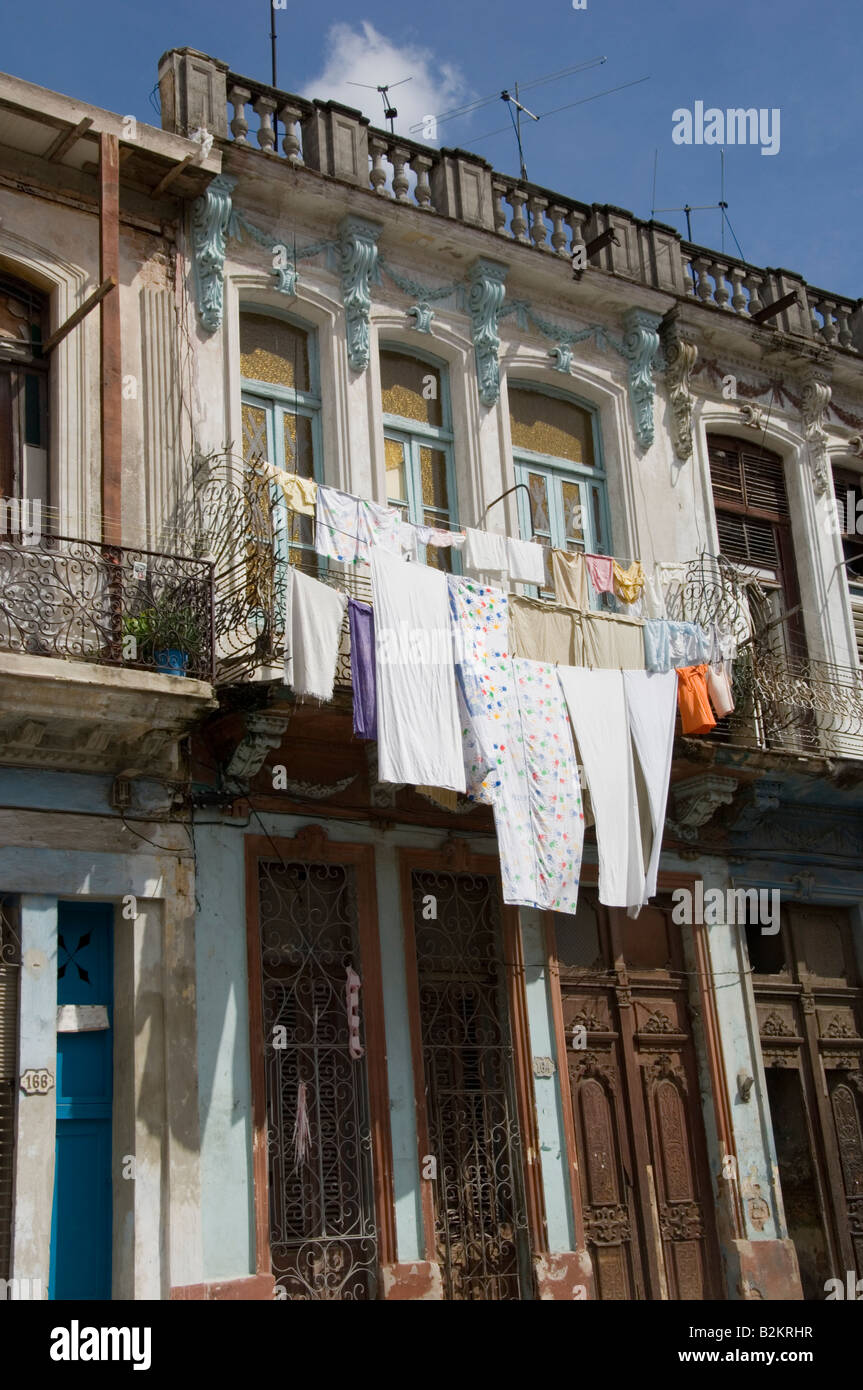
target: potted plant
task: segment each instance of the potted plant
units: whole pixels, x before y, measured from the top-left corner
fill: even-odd
[[[160,673],[185,677],[190,658],[200,656],[208,639],[201,618],[184,593],[176,590],[167,590],[146,607],[124,617],[124,631],[127,636],[134,637],[137,645],[137,659],[144,664],[153,664]]]

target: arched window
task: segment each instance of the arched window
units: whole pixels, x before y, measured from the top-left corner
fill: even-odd
[[[320,408],[321,404],[315,336],[303,326],[287,319],[254,312],[243,312],[240,319],[243,457],[251,466],[264,460],[287,472],[321,480]],[[285,539],[291,564],[301,564],[314,556],[314,518],[291,512],[277,518],[276,533]],[[274,507],[284,513],[284,500],[275,486],[272,493]]]
[[[522,487],[517,491],[520,531],[525,538],[535,535],[545,545],[558,549],[591,553],[609,553],[610,540],[604,475],[594,414],[568,398],[515,383],[508,388],[511,433],[516,481],[527,486],[530,499]],[[546,590],[553,591],[549,554],[546,550]]]
[[[382,348],[380,355],[380,366],[384,430],[387,497],[389,504],[401,508],[407,521],[452,530],[457,526],[457,504],[454,475],[451,416],[446,370],[436,363],[389,348]],[[454,557],[451,549],[428,546],[426,562],[448,570]]]
[[[28,284],[8,277],[0,271],[0,493],[4,498],[38,500],[44,513],[49,505],[48,432],[48,359],[42,356],[41,345],[48,332],[47,297]]]

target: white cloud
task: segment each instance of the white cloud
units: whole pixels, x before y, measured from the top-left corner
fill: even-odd
[[[469,102],[473,95],[465,77],[456,65],[438,60],[429,49],[410,44],[399,46],[378,32],[371,22],[363,20],[357,29],[346,23],[332,24],[326,38],[328,57],[320,73],[309,80],[301,94],[310,99],[333,100],[360,110],[379,128],[388,128],[380,95],[375,91],[348,84],[355,82],[374,88],[379,84],[396,83],[409,76],[412,80],[392,90],[389,101],[399,110],[395,125],[396,133],[428,143],[439,143],[428,134],[410,129],[425,119]],[[441,126],[439,137],[447,144],[461,144],[458,132],[465,130],[461,119]]]

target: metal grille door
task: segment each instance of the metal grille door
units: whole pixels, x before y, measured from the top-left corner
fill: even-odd
[[[516,1300],[525,1296],[527,1250],[527,1225],[521,1173],[521,1148],[513,1084],[513,1057],[500,941],[499,900],[496,880],[482,875],[416,871],[412,873],[413,914],[416,940],[422,1046],[431,1157],[436,1160],[435,1236],[446,1298],[454,1300]]]
[[[18,1004],[20,969],[20,942],[16,926],[17,906],[7,900],[0,900],[0,1279],[8,1279],[11,1274],[11,1236],[15,1130],[16,1082],[18,1067]]]
[[[266,1066],[272,1273],[289,1300],[370,1300],[377,1295],[378,1248],[372,1179],[372,1149],[364,1043],[361,1001],[357,1009],[361,1023],[352,1040],[347,989],[352,973],[361,977],[356,889],[353,867],[341,864],[267,861],[259,864],[263,1012]]]

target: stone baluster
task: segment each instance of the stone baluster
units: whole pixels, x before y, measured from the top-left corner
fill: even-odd
[[[276,141],[272,118],[277,104],[273,99],[263,96],[259,96],[252,106],[260,121],[257,137],[260,148],[267,153],[276,153],[275,146]]]
[[[242,144],[247,143],[247,134],[249,126],[245,113],[245,104],[252,99],[250,90],[239,87],[232,87],[228,95],[228,99],[234,110],[234,114],[230,123],[230,127],[235,143]]]
[[[507,199],[512,209],[511,233],[514,239],[523,243],[528,243],[529,239],[527,234],[528,226],[524,211],[527,200],[527,194],[518,188],[510,188],[507,195]]]
[[[278,118],[283,124],[285,128],[285,133],[282,143],[282,149],[289,163],[294,164],[300,162],[300,140],[297,129],[301,119],[301,111],[289,105],[284,105],[278,109]]]
[[[493,178],[492,182],[493,202],[493,214],[495,231],[502,235],[507,235],[507,217],[504,202],[507,190],[507,186],[499,180]]]
[[[554,251],[557,255],[564,257],[568,256],[567,239],[565,228],[566,209],[558,205],[554,205],[549,208],[549,213],[552,223],[551,244]]]
[[[840,346],[847,349],[853,348],[853,337],[850,325],[851,308],[837,303],[836,313],[838,340]]]
[[[818,306],[823,318],[823,327],[821,333],[822,340],[829,346],[834,346],[838,340],[838,334],[834,318],[835,302],[828,299],[821,299]]]
[[[762,275],[750,269],[746,273],[744,283],[749,295],[748,313],[752,316],[759,312],[764,306],[760,292],[764,282]]]
[[[696,297],[696,278],[691,258],[685,253],[683,253],[683,273],[685,294],[689,297]]]
[[[372,166],[370,172],[370,181],[375,192],[382,196],[389,196],[386,186],[387,178],[387,172],[384,162],[388,146],[387,141],[381,137],[369,135],[369,150],[372,156]]]
[[[818,303],[818,299],[816,295],[807,292],[806,296],[806,300],[808,308],[808,319],[813,337],[820,339],[822,332],[822,324],[816,311]]]
[[[548,206],[548,200],[533,193],[529,199],[529,207],[531,223],[530,234],[536,248],[550,253],[552,249],[547,240],[548,230],[545,218],[545,211]]]
[[[416,177],[415,195],[417,207],[421,210],[432,211],[429,175],[433,162],[429,156],[418,153],[413,153],[410,160],[410,166]]]
[[[715,281],[714,302],[719,308],[728,310],[728,303],[730,296],[729,290],[725,280],[725,273],[727,268],[722,262],[714,260],[711,266],[711,272]]]
[[[730,274],[732,289],[731,306],[735,313],[742,316],[748,316],[747,299],[744,290],[745,271],[740,267],[731,267]]]
[[[708,272],[711,263],[707,257],[697,256],[692,259],[692,268],[695,279],[697,297],[705,304],[712,302],[713,296],[713,287],[709,278]]]
[[[405,173],[405,167],[409,158],[409,151],[402,147],[394,145],[390,151],[390,158],[392,162],[394,171],[392,184],[394,197],[399,203],[406,203],[410,201],[408,191],[410,186],[408,177]]]
[[[585,218],[580,211],[572,210],[566,219],[571,229],[571,235],[570,257],[574,259],[578,253],[579,262],[586,267],[586,244],[584,240],[583,230]]]

